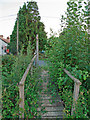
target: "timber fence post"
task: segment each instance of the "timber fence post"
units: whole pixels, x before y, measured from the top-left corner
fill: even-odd
[[[79,93],[79,88],[80,84],[78,83],[79,84],[75,83],[74,86],[73,101],[72,110],[71,111],[71,115],[73,115],[73,113],[75,110],[75,105],[76,105]]]
[[[17,13],[17,56],[18,54],[18,45],[19,33],[19,15]]]
[[[31,67],[33,63],[35,58],[36,58],[36,54],[32,59],[30,64],[28,66],[24,74],[23,75],[23,76],[20,82],[19,83],[19,99],[20,97],[19,110],[20,108],[23,109],[22,113],[21,111],[19,117],[20,118],[24,118],[24,84],[25,81],[30,68],[31,68]]]
[[[73,113],[75,110],[75,105],[76,105],[79,93],[79,88],[81,84],[81,82],[70,74],[69,71],[68,72],[65,68],[64,71],[73,81],[74,79],[74,86],[73,99],[73,103],[71,111],[71,115],[73,115]]]
[[[31,77],[33,73],[33,67],[31,67]]]
[[[36,36],[36,51],[37,55],[36,60],[36,65],[40,64],[39,63],[39,45],[38,34]]]
[[[20,101],[19,107],[22,108],[23,108],[23,111],[24,109],[24,84],[20,84],[19,87],[19,95],[21,100]],[[21,112],[20,118],[24,118],[24,111],[23,112],[22,114]]]

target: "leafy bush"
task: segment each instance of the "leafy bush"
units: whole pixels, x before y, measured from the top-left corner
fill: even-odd
[[[67,3],[68,5],[66,15],[67,17],[62,16],[61,23],[62,21],[62,26],[66,26],[64,27],[62,27],[62,32],[61,32],[59,37],[55,37],[54,35],[46,42],[48,42],[48,46],[46,46],[46,56],[48,57],[48,61],[52,64],[49,64],[49,69],[51,78],[50,85],[52,88],[54,83],[56,86],[63,101],[65,106],[65,112],[67,113],[67,117],[70,118],[70,117],[73,118],[73,117],[78,118],[88,118],[89,114],[89,91],[89,86],[88,82],[89,78],[89,63],[88,44],[88,36],[87,27],[88,29],[87,23],[84,18],[86,14],[87,10],[87,3],[85,2],[85,6],[84,12],[80,9],[84,9],[82,7],[82,3],[85,1],[76,1],[71,0]],[[71,110],[73,101],[73,97],[74,83],[72,79],[67,76],[63,69],[66,68],[72,75],[78,79],[79,79],[82,84],[80,87],[80,93],[79,98],[76,105],[76,109],[73,115],[71,117]]]
[[[8,70],[8,74],[12,69],[12,66],[15,60],[15,55],[14,57],[11,53],[11,55],[6,55],[2,56],[2,63],[3,69],[4,71],[4,67]]]
[[[21,79],[32,58],[32,53],[30,45],[30,43],[27,50],[27,55],[24,55],[23,52],[23,48],[18,56],[12,56],[14,55],[9,56],[9,55],[4,57],[3,60],[3,65],[2,70],[3,68],[2,74],[3,78],[2,85],[2,99],[3,103],[2,110],[2,118],[19,118],[19,116],[23,110],[19,108],[19,104],[21,100],[19,98],[19,86],[18,86]],[[36,116],[36,111],[37,105],[36,103],[38,99],[37,96],[38,98],[38,83],[41,81],[38,79],[38,75],[37,72],[40,71],[38,67],[38,69],[34,67],[33,69],[33,73],[32,77],[30,72],[29,72],[25,82],[25,113],[25,118],[34,118],[32,117]],[[10,64],[10,69],[9,67]],[[9,70],[9,74],[8,72]]]

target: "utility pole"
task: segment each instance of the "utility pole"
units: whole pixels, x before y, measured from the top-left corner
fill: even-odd
[[[38,34],[36,36],[36,51],[37,55],[36,59],[36,63],[39,64],[39,45]]]
[[[18,54],[18,44],[19,32],[18,28],[19,22],[18,13],[17,15],[17,56]]]

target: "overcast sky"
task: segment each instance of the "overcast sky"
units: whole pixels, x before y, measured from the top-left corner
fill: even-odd
[[[65,12],[67,7],[67,1],[69,0],[35,0],[37,3],[39,8],[39,12],[41,17],[41,21],[45,24],[45,31],[49,33],[50,35],[50,28],[52,28],[54,32],[58,32],[59,29],[60,31],[60,17],[62,14],[63,16]],[[12,33],[12,32],[15,22],[17,16],[15,15],[18,13],[20,6],[22,7],[24,2],[31,1],[29,0],[0,0],[0,35],[4,35],[5,39],[8,35],[9,37]]]

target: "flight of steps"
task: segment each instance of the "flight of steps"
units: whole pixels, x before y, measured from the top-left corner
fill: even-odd
[[[49,72],[44,70],[42,73],[41,78],[42,76],[43,81],[42,85],[41,88],[42,86],[42,91],[40,95],[40,98],[38,102],[39,106],[37,110],[38,111],[38,115],[40,115],[42,119],[43,118],[63,118],[64,116],[63,108],[64,110],[64,108],[61,100],[59,96],[58,95],[58,94],[54,96],[53,97],[50,91],[48,91],[48,87],[47,87],[49,79],[48,73]]]

